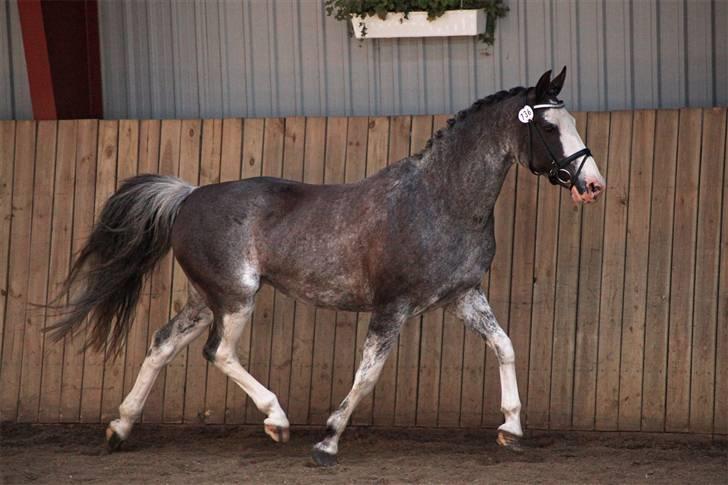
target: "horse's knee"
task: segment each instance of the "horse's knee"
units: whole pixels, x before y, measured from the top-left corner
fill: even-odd
[[[515,352],[510,338],[503,332],[500,332],[493,337],[493,347],[498,359],[500,365],[515,363]]]

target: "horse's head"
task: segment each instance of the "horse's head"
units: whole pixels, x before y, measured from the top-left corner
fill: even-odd
[[[573,201],[589,203],[595,201],[606,188],[606,184],[589,150],[585,145],[576,129],[575,120],[566,109],[563,102],[557,98],[563,86],[566,73],[566,66],[552,81],[550,70],[543,74],[534,88],[528,90],[526,105],[522,107],[518,114],[519,121],[525,125],[528,133],[524,154],[521,158],[536,175],[547,175],[551,183],[570,189]]]

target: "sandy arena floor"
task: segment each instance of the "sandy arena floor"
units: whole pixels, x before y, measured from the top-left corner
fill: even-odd
[[[82,482],[92,484],[165,483],[173,484],[234,483],[474,483],[512,482],[527,483],[728,483],[728,445],[705,438],[672,436],[668,437],[585,433],[533,433],[523,454],[516,454],[499,448],[494,441],[495,431],[402,430],[349,429],[342,440],[338,467],[327,469],[314,467],[308,451],[322,432],[293,428],[291,443],[276,445],[259,429],[244,427],[195,427],[139,425],[120,453],[108,454],[103,445],[103,427],[98,425],[40,426],[6,424],[2,426],[0,465],[3,484]]]

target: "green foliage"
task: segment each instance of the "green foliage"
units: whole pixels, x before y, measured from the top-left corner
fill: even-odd
[[[487,44],[492,45],[494,41],[495,24],[497,19],[505,16],[509,9],[502,0],[323,0],[328,15],[332,15],[339,20],[349,21],[353,16],[377,16],[384,19],[389,12],[403,12],[406,18],[411,11],[427,11],[428,19],[432,20],[444,14],[447,10],[466,9],[483,9],[486,13],[488,18],[487,25],[487,31],[478,37]]]

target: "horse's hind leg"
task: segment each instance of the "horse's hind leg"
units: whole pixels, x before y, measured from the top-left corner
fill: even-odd
[[[252,400],[258,409],[268,417],[264,421],[265,432],[276,442],[287,442],[289,438],[289,422],[277,399],[276,395],[260,383],[241,366],[237,354],[237,347],[238,341],[252,313],[254,305],[254,291],[250,297],[246,297],[235,311],[216,311],[209,338],[203,350],[205,357],[226,375],[232,379]]]
[[[202,333],[205,328],[209,326],[212,321],[212,313],[200,299],[195,291],[191,289],[188,301],[184,308],[172,319],[166,324],[155,332],[153,339],[133,387],[122,403],[119,408],[120,417],[110,423],[106,433],[108,446],[112,451],[118,448],[123,441],[127,439],[135,422],[139,417],[156,378],[163,367],[173,360],[177,353]]]
[[[325,438],[314,446],[312,454],[315,462],[322,466],[331,466],[336,464],[336,457],[338,450],[338,441],[345,428],[350,417],[358,403],[374,389],[390,351],[397,338],[402,324],[406,319],[408,315],[399,314],[389,315],[374,313],[371,318],[367,336],[363,348],[362,359],[356,374],[353,387],[337,409],[327,420],[327,434]]]

